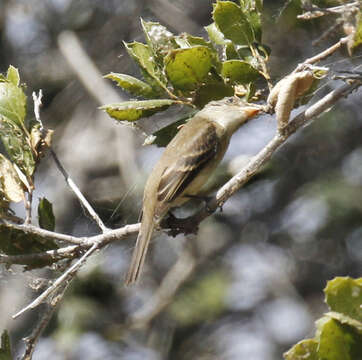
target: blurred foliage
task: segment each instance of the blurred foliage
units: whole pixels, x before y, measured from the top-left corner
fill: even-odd
[[[183,289],[175,299],[169,310],[173,318],[184,325],[188,325],[214,319],[222,313],[225,309],[224,298],[228,286],[227,275],[220,272],[216,271],[214,272],[210,272],[203,278],[194,283],[191,288]],[[204,299],[204,301],[199,301],[199,299]]]
[[[0,360],[12,360],[13,358],[11,352],[10,339],[7,331],[5,329],[2,333],[1,337],[0,356]]]

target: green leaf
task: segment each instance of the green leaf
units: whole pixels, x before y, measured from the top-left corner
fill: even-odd
[[[341,324],[337,321],[326,316],[317,321],[317,330],[316,339],[319,343],[317,351],[318,359],[329,360],[354,360],[362,358],[362,337],[356,333],[350,328]]]
[[[226,84],[222,81],[210,81],[205,84],[201,85],[196,91],[194,99],[194,103],[198,108],[202,108],[208,103],[213,100],[220,100],[225,97],[229,97],[234,95],[234,90],[232,86],[228,84]]]
[[[155,100],[135,101],[130,101],[119,103],[104,105],[99,108],[109,113],[107,114],[117,120],[122,121],[129,121],[131,122],[137,120],[142,117],[147,117],[152,115],[157,112],[166,110],[169,106],[178,102],[174,100],[166,99],[159,99]]]
[[[332,280],[328,282],[326,288],[324,289],[325,295],[325,301],[329,306],[332,311],[339,312],[361,322],[362,320],[362,278],[357,279],[353,279],[348,277],[337,277]]]
[[[213,14],[213,18],[218,29],[224,34],[225,38],[229,39],[236,44],[241,45],[249,45],[256,40],[251,26],[247,17],[243,12],[239,6],[234,3],[230,1],[218,1],[214,7]]]
[[[168,144],[178,132],[181,125],[185,123],[186,120],[192,116],[190,113],[188,116],[184,117],[181,119],[176,121],[169,125],[162,128],[150,136],[154,139],[149,143],[157,145],[159,147],[166,147]],[[147,143],[147,138],[146,141]]]
[[[137,42],[130,43],[124,43],[127,50],[129,54],[136,62],[139,66],[145,79],[151,86],[159,95],[163,94],[167,84],[167,80],[161,69],[159,68],[155,59],[154,53],[152,49],[148,46],[144,44]]]
[[[8,77],[4,82],[4,77],[0,81],[0,118],[6,118],[21,127],[24,125],[24,121],[26,112],[26,97],[21,87],[14,84],[19,82],[17,70],[11,67],[8,71]]]
[[[204,46],[197,46],[190,48],[173,50],[165,57],[165,70],[168,77],[175,89],[186,91],[193,90],[199,86],[206,77],[212,66],[212,55],[210,49]]]
[[[247,18],[252,29],[254,36],[255,41],[257,42],[261,42],[261,37],[262,33],[261,28],[261,13],[263,9],[263,4],[262,0],[240,0],[240,5],[243,12]]]
[[[181,48],[188,48],[198,46],[203,46],[209,48],[212,58],[212,63],[216,70],[220,71],[221,67],[221,63],[220,62],[218,53],[211,42],[210,41],[206,41],[204,38],[200,37],[193,36],[186,33],[184,33],[179,36],[175,38],[175,39]]]
[[[24,188],[22,183],[12,163],[0,153],[0,190],[1,198],[10,201],[15,202],[19,202],[25,199]]]
[[[353,328],[361,335],[362,335],[362,322],[361,322],[350,317],[341,313],[337,312],[327,312],[326,315],[336,320],[342,324],[347,325]]]
[[[261,75],[258,70],[251,66],[248,62],[240,60],[228,60],[222,63],[222,67],[221,74],[225,80],[231,82],[229,83],[246,84],[252,82],[256,80],[261,77]]]
[[[153,98],[159,95],[154,91],[152,87],[146,83],[138,79],[128,75],[124,74],[114,73],[112,73],[105,75],[104,78],[110,79],[116,82],[118,86],[131,93],[138,96],[142,96],[148,98]]]
[[[21,171],[29,177],[34,173],[35,167],[35,162],[34,155],[32,149],[30,145],[30,140],[24,130],[15,123],[8,118],[0,116],[0,138],[11,160],[19,167]]]
[[[6,77],[8,81],[17,87],[19,86],[20,82],[20,76],[17,68],[13,67],[14,66],[10,65],[7,71],[7,77]]]
[[[45,198],[41,198],[39,201],[38,208],[38,216],[39,226],[44,229],[51,231],[54,231],[55,225],[55,218],[53,212],[52,204]]]
[[[52,238],[44,238],[37,235],[27,233],[21,230],[13,228],[9,225],[0,223],[0,251],[5,254],[10,255],[21,255],[37,253],[57,249],[58,247]],[[27,265],[26,270],[43,267],[52,264],[53,260],[49,257],[48,258],[38,259],[34,259],[26,262]]]
[[[308,340],[303,340],[298,343],[295,345],[287,352],[283,355],[286,360],[319,360],[317,353],[318,342],[314,339],[306,339]]]
[[[0,356],[0,360],[12,360],[12,358],[10,340],[7,330],[4,330],[2,333],[1,337]]]

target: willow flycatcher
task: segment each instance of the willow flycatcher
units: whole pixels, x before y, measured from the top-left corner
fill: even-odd
[[[127,285],[136,282],[140,276],[154,227],[158,225],[162,219],[172,207],[179,206],[197,194],[201,188],[207,181],[213,171],[223,157],[228,146],[231,136],[237,129],[260,111],[258,105],[248,104],[235,97],[211,102],[193,116],[179,131],[166,148],[160,159],[153,169],[147,180],[144,191],[141,225],[127,276],[125,281]]]

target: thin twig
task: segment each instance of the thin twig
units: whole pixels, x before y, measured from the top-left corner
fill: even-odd
[[[65,286],[59,292],[56,296],[56,301],[46,305],[46,308],[36,326],[33,330],[30,336],[23,339],[26,344],[26,348],[22,360],[31,360],[37,343],[41,335],[49,323],[55,311],[60,299],[63,297],[67,287]]]
[[[115,230],[102,234],[88,238],[88,245],[91,246],[81,258],[75,263],[63,274],[48,288],[44,292],[28,305],[21,310],[12,317],[15,318],[19,316],[28,310],[36,307],[46,300],[55,290],[64,284],[68,284],[74,277],[81,266],[86,262],[87,258],[93,254],[97,250],[101,248],[107,244],[111,241],[115,241],[122,237],[135,232],[139,230],[139,224],[135,224],[131,225],[127,225],[120,229]],[[85,246],[87,244],[82,244]]]
[[[55,281],[55,282],[33,301],[28,305],[12,316],[13,320],[28,310],[36,307],[42,303],[60,286],[65,283],[72,279],[79,269],[86,261],[88,257],[92,254],[100,247],[100,243],[96,241],[90,249],[88,249],[86,253]]]
[[[40,124],[42,130],[43,126],[40,116],[40,108],[42,104],[42,98],[43,96],[42,89],[40,89],[38,95],[34,91],[32,94],[34,105],[34,111],[35,117],[38,123]]]
[[[95,211],[76,185],[62,165],[59,159],[53,149],[50,149],[51,154],[58,168],[64,177],[68,185],[77,197],[82,205],[87,210],[90,215],[101,229],[103,233],[107,232],[109,229],[105,226],[103,222]]]
[[[313,6],[311,10],[297,16],[298,19],[301,19],[308,20],[326,15],[333,14],[338,14],[348,12],[357,12],[360,5],[359,1],[356,1],[351,3],[345,4],[339,6],[327,8],[322,8],[315,6]]]
[[[0,228],[3,226],[8,228],[13,229],[19,230],[29,234],[36,235],[42,238],[46,239],[50,239],[62,241],[67,242],[78,245],[87,246],[92,246],[94,242],[100,242],[105,245],[111,242],[119,240],[131,234],[137,233],[139,229],[139,223],[125,225],[124,227],[117,229],[110,230],[104,234],[100,234],[88,237],[77,237],[54,232],[39,228],[32,225],[15,224],[7,222],[2,219],[2,223],[0,223]]]
[[[35,235],[44,239],[49,239],[62,241],[67,242],[78,245],[82,245],[88,242],[90,238],[84,237],[77,237],[69,235],[59,233],[40,228],[36,226],[29,224],[30,225],[22,224],[16,224],[6,221],[2,220],[2,225],[0,222],[0,228],[4,227],[21,231],[28,234]]]
[[[348,42],[348,37],[343,37],[345,38],[342,38],[336,43],[327,49],[316,55],[310,58],[305,60],[301,65],[299,65],[295,71],[299,71],[299,67],[304,65],[305,64],[313,64],[322,60],[326,58],[331,55],[340,48],[340,47]]]
[[[50,149],[51,154],[58,168],[64,177],[67,183],[72,190],[78,198],[81,203],[95,221],[102,231],[103,233],[109,230],[104,224],[98,215],[86,199],[77,186],[71,178],[61,163],[59,159],[53,149]],[[43,125],[40,116],[40,108],[42,104],[42,98],[43,94],[41,89],[38,95],[38,97],[34,91],[32,95],[34,103],[34,112],[36,119],[40,125],[43,130]],[[29,197],[31,200],[31,193],[29,193]],[[24,223],[29,224],[29,221]]]
[[[24,224],[28,225],[31,224],[32,214],[32,206],[33,190],[31,186],[28,190],[27,196],[25,200],[25,209],[26,215],[25,219]]]
[[[36,262],[42,261],[45,262],[50,262],[52,263],[60,260],[66,258],[70,259],[76,257],[79,253],[81,251],[87,247],[84,246],[71,245],[66,247],[54,250],[48,250],[44,252],[38,253],[19,255],[10,255],[0,254],[0,263],[2,263],[10,265],[14,264],[25,265],[30,265],[30,266]]]

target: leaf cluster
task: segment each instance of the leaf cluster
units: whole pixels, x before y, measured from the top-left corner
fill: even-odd
[[[325,300],[331,310],[316,322],[317,331],[314,338],[301,341],[291,348],[283,357],[287,360],[335,360],[340,359],[349,360],[360,359],[362,355],[362,278],[354,279],[347,277],[337,277],[328,282],[324,290],[325,296]]]
[[[40,161],[45,150],[50,147],[52,131],[44,129],[38,121],[26,121],[26,106],[27,98],[21,85],[19,73],[15,67],[9,66],[6,76],[0,74],[0,138],[7,155],[0,154],[0,219],[7,219],[22,223],[22,219],[16,218],[9,207],[12,202],[26,202],[26,194],[32,194],[34,188],[34,183],[33,179],[36,168]],[[18,255],[37,252],[57,248],[53,241],[45,241],[35,236],[31,236],[19,231],[15,231],[3,226],[0,231],[0,250],[7,255]],[[40,227],[47,224],[44,228],[50,229],[49,219],[53,218],[51,207],[44,199],[40,201],[38,210]]]
[[[104,77],[115,82],[119,86],[131,94],[144,99],[105,105],[101,107],[112,117],[120,121],[134,121],[166,109],[173,104],[182,104],[198,108],[202,108],[208,102],[236,94],[245,97],[248,101],[255,93],[255,82],[268,76],[263,72],[268,56],[268,52],[261,42],[262,38],[261,20],[262,0],[240,0],[239,5],[230,1],[217,1],[214,6],[212,15],[214,22],[205,28],[208,35],[208,39],[197,37],[184,33],[177,35],[172,33],[165,27],[157,22],[148,22],[141,20],[142,29],[147,43],[133,42],[124,44],[129,55],[139,67],[143,80],[125,74],[111,73]],[[165,139],[159,139],[158,145],[166,143]]]

